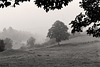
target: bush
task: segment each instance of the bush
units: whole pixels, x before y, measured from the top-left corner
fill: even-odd
[[[4,51],[5,49],[5,45],[4,40],[0,40],[0,52]]]

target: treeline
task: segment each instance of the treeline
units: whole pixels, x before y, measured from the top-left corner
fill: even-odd
[[[7,39],[0,39],[0,52],[3,52],[1,51],[12,49],[13,43],[13,41],[9,38],[5,38]]]
[[[50,29],[48,30],[47,37],[50,39],[41,45],[44,45],[45,43],[45,47],[47,45],[51,45],[55,43],[59,43],[57,44],[60,45],[60,42],[64,40],[69,40],[69,39],[71,35],[68,31],[68,27],[61,21],[58,20],[55,22],[54,23]],[[3,40],[0,40],[0,50],[1,52],[5,50],[12,49],[12,48],[14,41],[9,38],[7,38]],[[34,37],[30,37],[26,42],[27,43],[23,43],[19,44],[22,45],[21,49],[31,48],[34,47],[36,39]],[[16,44],[15,43],[15,45],[16,45]]]
[[[9,38],[4,38],[6,39],[0,39],[0,52],[7,50],[8,50],[12,49],[14,42],[14,41]],[[35,38],[31,37],[27,40],[27,43],[26,43],[28,47],[28,48],[33,47],[33,46],[35,42]],[[21,49],[25,48],[23,47],[22,45]]]

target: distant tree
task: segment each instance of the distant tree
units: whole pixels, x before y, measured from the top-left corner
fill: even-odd
[[[5,27],[3,30],[3,32],[6,32],[7,31]]]
[[[13,42],[10,38],[6,38],[4,41],[5,45],[5,49],[8,50],[8,49],[12,49]]]
[[[47,35],[47,37],[49,37],[51,39],[55,38],[56,39],[56,43],[57,41],[59,46],[59,42],[61,42],[63,40],[69,39],[68,27],[62,22],[58,20],[58,21],[55,22],[49,30],[49,31]]]
[[[27,40],[27,44],[29,47],[33,47],[35,42],[35,38],[31,37]]]
[[[0,52],[4,51],[5,49],[5,45],[4,40],[0,40]]]

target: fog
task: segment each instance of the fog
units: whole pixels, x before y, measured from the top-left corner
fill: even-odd
[[[12,7],[4,8],[5,9],[0,9],[0,30],[1,32],[4,27],[6,27],[7,28],[11,26],[12,27],[15,29],[19,30],[24,31],[30,32],[36,35],[39,40],[37,41],[41,42],[45,41],[45,38],[47,34],[48,30],[56,20],[59,20],[63,22],[69,27],[69,32],[70,30],[69,22],[70,23],[73,19],[74,21],[75,16],[79,14],[79,13],[83,11],[83,9],[79,7],[79,0],[74,0],[73,2],[69,3],[69,6],[65,7],[64,8],[60,10],[50,11],[47,13],[41,8],[38,8],[34,3],[34,2],[27,3],[25,2],[20,4],[20,6],[16,6],[16,8]]]

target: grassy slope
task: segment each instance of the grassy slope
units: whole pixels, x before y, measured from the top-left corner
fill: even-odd
[[[69,40],[69,42],[67,41],[62,42],[62,45],[61,43],[60,47],[56,45],[48,47],[49,48],[45,48],[37,49],[29,51],[13,50],[6,51],[2,53],[0,53],[0,67],[100,67],[100,62],[99,58],[100,60],[99,54],[100,50],[99,49],[99,44],[100,42],[95,40],[98,40],[96,39],[93,38],[93,39],[90,37],[80,37],[73,39]],[[88,41],[86,40],[87,38],[88,40]]]

